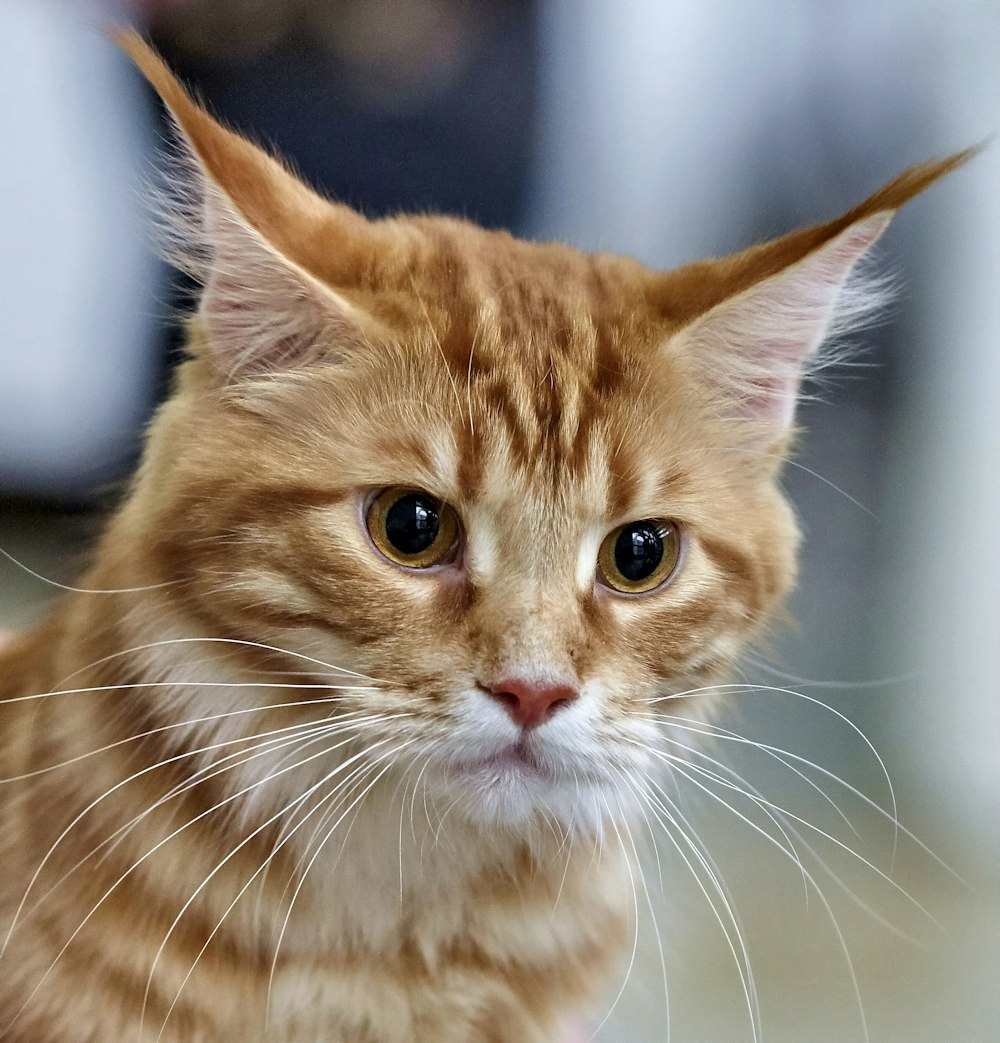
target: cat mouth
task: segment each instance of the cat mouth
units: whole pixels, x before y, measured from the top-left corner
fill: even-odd
[[[529,777],[553,779],[552,773],[542,762],[527,738],[521,738],[516,742],[482,758],[457,760],[454,765],[460,775],[473,775],[481,779],[488,776],[498,777],[507,776]]]

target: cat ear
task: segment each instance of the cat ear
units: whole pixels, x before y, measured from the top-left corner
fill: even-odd
[[[658,278],[653,301],[682,328],[672,341],[711,386],[715,401],[721,396],[723,416],[751,421],[762,444],[774,444],[791,428],[801,378],[830,360],[820,349],[831,338],[856,328],[880,309],[886,296],[878,281],[858,276],[857,266],[884,231],[900,205],[979,152],[974,148],[945,158],[912,167],[840,218],[753,247],[731,257],[694,263]]]
[[[191,98],[158,55],[136,33],[120,32],[115,37],[162,99],[176,122],[192,163],[195,193],[187,182],[182,186],[183,206],[174,198],[167,216],[174,247],[171,259],[204,284],[198,312],[201,336],[194,340],[229,376],[252,376],[278,368],[298,366],[353,350],[364,343],[371,318],[345,295],[375,248],[374,226],[354,210],[322,199],[269,154],[217,122]]]
[[[737,415],[762,422],[765,437],[782,434],[791,424],[802,374],[817,365],[820,347],[834,334],[853,329],[879,309],[884,297],[876,283],[850,279],[853,269],[886,229],[893,213],[881,211],[858,222],[798,262],[715,306],[687,328],[682,338],[685,345],[719,384]]]

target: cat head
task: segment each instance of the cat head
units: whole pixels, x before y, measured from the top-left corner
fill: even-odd
[[[901,204],[965,159],[966,154],[912,168],[845,215],[728,257],[658,273],[625,258],[524,241],[443,216],[399,217],[374,221],[317,195],[271,156],[210,118],[141,41],[130,35],[121,41],[172,111],[192,163],[179,259],[204,285],[176,391],[155,423],[137,489],[157,578],[177,582],[173,606],[204,633],[288,649],[304,674],[303,656],[372,678],[369,690],[343,693],[343,712],[371,715],[371,736],[472,821],[519,823],[543,810],[568,824],[590,822],[626,802],[658,746],[663,697],[712,684],[774,611],[794,580],[797,525],[776,481],[792,437],[799,381],[824,358],[820,346],[878,302],[852,274]]]

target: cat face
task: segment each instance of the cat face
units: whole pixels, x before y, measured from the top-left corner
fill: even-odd
[[[460,799],[468,814],[522,818],[543,803],[560,807],[562,818],[595,813],[580,788],[620,800],[626,777],[645,770],[648,744],[655,741],[656,696],[704,683],[717,675],[792,580],[795,527],[774,482],[774,457],[759,447],[730,444],[734,421],[713,416],[711,401],[698,399],[664,322],[653,313],[618,308],[635,270],[630,263],[577,257],[569,273],[562,250],[520,244],[451,222],[426,219],[416,227],[434,244],[422,269],[410,269],[408,311],[395,333],[344,359],[245,383],[236,402],[209,362],[190,363],[180,395],[157,425],[153,439],[172,448],[159,462],[156,481],[170,483],[158,524],[168,579],[182,579],[200,614],[213,617],[213,629],[288,648],[380,680],[377,688],[351,697],[351,710],[408,714],[391,725],[393,737],[413,740],[411,755],[430,758],[428,780]],[[495,260],[516,251],[508,269],[492,280],[461,260],[448,236],[483,239],[482,252]],[[442,295],[431,280],[442,256],[452,256],[453,281]],[[421,545],[415,523],[419,511],[432,515],[432,533]],[[387,539],[386,513],[394,518],[398,546]],[[563,691],[554,710],[544,703],[546,690]],[[652,545],[644,558],[634,548],[644,540]]]
[[[650,766],[665,698],[715,681],[792,583],[797,533],[775,479],[787,449],[800,373],[837,321],[839,303],[855,315],[873,304],[870,292],[844,290],[849,274],[900,204],[962,158],[911,170],[844,217],[725,259],[658,274],[624,258],[584,255],[561,245],[526,243],[443,217],[398,218],[375,223],[317,197],[266,155],[214,122],[188,98],[155,56],[133,40],[125,42],[173,111],[192,151],[197,198],[180,235],[184,262],[205,284],[177,392],[155,423],[137,493],[156,579],[175,584],[173,606],[213,635],[288,650],[305,676],[322,662],[366,682],[340,694],[335,712],[366,717],[366,737],[471,822],[517,824],[544,814],[586,828],[621,810]]]

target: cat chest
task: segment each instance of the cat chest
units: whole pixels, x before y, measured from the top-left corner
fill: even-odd
[[[568,1010],[587,1009],[629,935],[627,919],[598,896],[587,907],[571,902],[559,908],[525,894],[520,908],[484,903],[471,910],[456,902],[450,911],[428,909],[426,917],[410,916],[401,942],[384,939],[382,951],[335,951],[320,959],[287,961],[277,967],[270,989],[270,1040],[345,1040],[390,1043],[424,1040],[445,1043],[474,1040],[552,1040],[558,1037],[558,1016]]]

